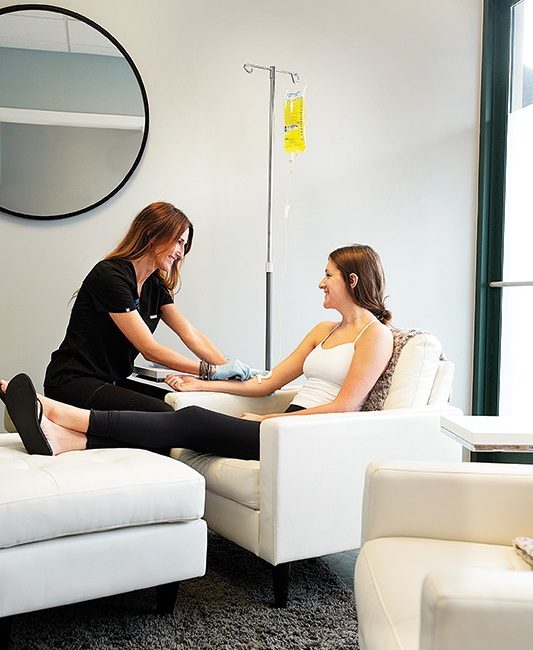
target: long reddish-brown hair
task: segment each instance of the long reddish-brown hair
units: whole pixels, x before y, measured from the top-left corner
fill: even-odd
[[[184,213],[173,205],[165,202],[154,202],[143,209],[134,219],[127,232],[119,243],[104,259],[112,259],[120,258],[135,261],[149,254],[153,249],[179,239],[184,232],[189,228],[189,237],[184,249],[185,255],[191,250],[194,231],[193,225]],[[173,293],[180,281],[180,260],[176,260],[168,273],[160,270],[158,272],[168,290]]]
[[[380,322],[387,324],[391,319],[391,313],[385,306],[385,277],[381,259],[374,249],[367,245],[353,244],[335,250],[329,255],[329,259],[338,267],[342,274],[347,289],[356,304],[370,311]],[[351,287],[351,274],[358,275],[358,280],[355,287]]]

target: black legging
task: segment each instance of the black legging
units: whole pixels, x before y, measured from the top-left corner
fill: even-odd
[[[249,460],[259,460],[259,422],[233,417],[196,406],[190,406],[176,411],[165,413],[157,413],[122,411],[91,411],[87,436],[87,448],[114,447],[132,447],[153,450],[164,447],[180,447],[203,453],[210,453],[221,456]],[[301,410],[302,406],[290,405],[286,412]]]
[[[45,386],[45,395],[53,399],[81,408],[89,409],[106,410],[112,409],[134,411],[169,412],[174,409],[163,401],[165,393],[161,391],[162,398],[153,397],[131,389],[132,382],[127,383],[128,388],[123,387],[118,381],[116,385],[93,377],[76,378],[59,386]],[[140,392],[143,385],[139,385]]]

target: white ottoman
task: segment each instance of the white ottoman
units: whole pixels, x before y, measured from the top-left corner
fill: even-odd
[[[203,477],[193,469],[175,460],[146,451],[133,449],[104,449],[65,453],[56,457],[27,455],[17,434],[1,434],[0,439],[0,615],[4,638],[9,635],[9,616],[17,614],[159,585],[158,602],[161,612],[173,609],[176,592],[169,583],[203,575],[205,571],[207,530],[203,520],[205,487]]]

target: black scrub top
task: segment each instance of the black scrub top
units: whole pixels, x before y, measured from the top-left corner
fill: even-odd
[[[125,313],[136,310],[153,334],[159,322],[163,305],[173,303],[172,297],[156,270],[144,283],[139,297],[137,291],[137,280],[133,264],[121,258],[100,261],[85,278],[75,300],[65,337],[59,348],[52,353],[45,377],[44,387],[59,386],[73,379],[84,377],[94,377],[110,382],[124,379],[131,374],[138,351],[121,332],[111,318],[110,313]]]

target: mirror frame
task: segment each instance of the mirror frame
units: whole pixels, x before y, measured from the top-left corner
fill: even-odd
[[[69,16],[87,24],[105,36],[122,54],[130,66],[139,85],[144,109],[144,118],[145,122],[142,140],[137,154],[131,166],[119,184],[110,192],[100,199],[90,205],[80,209],[66,213],[46,216],[26,214],[14,211],[0,206],[0,211],[17,217],[36,220],[53,220],[71,217],[88,212],[104,203],[116,194],[128,181],[137,167],[145,150],[149,131],[149,108],[148,99],[145,87],[139,72],[131,57],[118,40],[102,27],[92,20],[71,10],[52,5],[42,4],[18,4],[0,8],[0,15],[27,10],[48,11]]]

